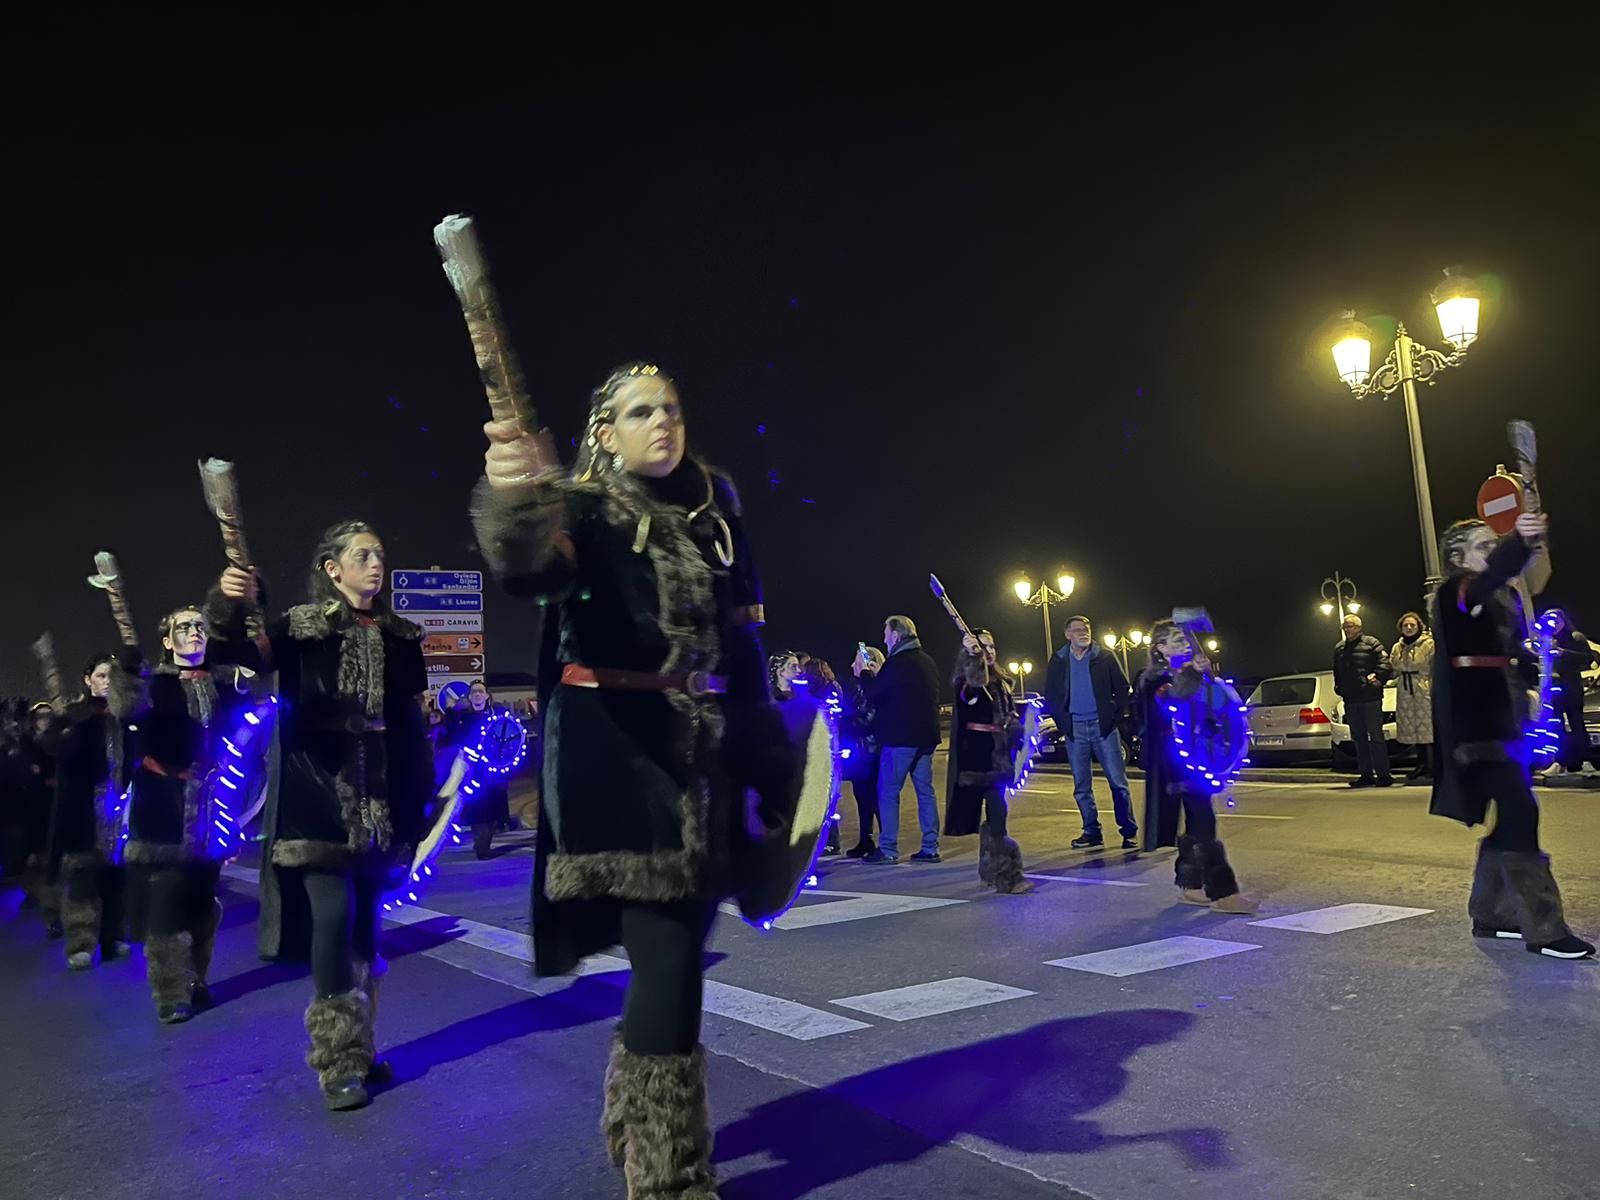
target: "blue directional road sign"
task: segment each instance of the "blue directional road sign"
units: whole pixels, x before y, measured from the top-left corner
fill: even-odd
[[[483,591],[483,573],[479,571],[421,571],[396,569],[391,571],[390,587],[397,592],[407,590],[434,591],[456,591],[479,592]]]
[[[424,612],[481,612],[483,607],[483,597],[481,592],[448,592],[396,591],[392,593],[391,604],[395,611],[401,613]]]

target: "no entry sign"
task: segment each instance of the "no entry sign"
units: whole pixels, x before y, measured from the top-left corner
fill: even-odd
[[[1523,488],[1519,477],[1510,474],[1498,473],[1491,477],[1480,487],[1477,497],[1477,512],[1495,534],[1503,536],[1511,532],[1517,518],[1523,512]]]

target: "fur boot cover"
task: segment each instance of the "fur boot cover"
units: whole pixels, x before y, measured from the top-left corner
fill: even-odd
[[[604,1105],[602,1115],[602,1131],[610,1160],[614,1166],[621,1168],[624,1163],[629,1112],[624,1087],[624,1071],[623,1062],[626,1052],[623,1047],[620,1024],[614,1031],[608,1063],[604,1078]]]
[[[981,882],[987,885],[993,885],[995,881],[995,837],[986,825],[979,830],[979,845],[978,874]]]
[[[1468,905],[1468,914],[1475,926],[1494,931],[1520,931],[1520,912],[1515,899],[1507,890],[1504,869],[1504,853],[1486,848],[1480,841]]]
[[[190,986],[195,980],[192,962],[192,936],[188,931],[175,934],[149,935],[145,943],[147,978],[158,1011],[188,1003]]]
[[[1565,921],[1561,895],[1550,868],[1548,856],[1540,852],[1500,852],[1505,882],[1520,918],[1517,922],[1529,947],[1543,946],[1572,935]]]
[[[1175,883],[1181,890],[1198,891],[1204,887],[1204,872],[1200,860],[1198,845],[1195,839],[1187,835],[1179,835],[1177,839],[1177,856],[1175,864]]]
[[[1009,837],[995,838],[994,852],[993,885],[997,892],[1005,894],[1024,894],[1033,890],[1032,884],[1026,880],[1023,871],[1023,863],[1019,845],[1015,840]]]
[[[73,888],[63,889],[61,904],[61,917],[65,938],[65,950],[68,955],[93,952],[100,939],[101,905],[98,894],[85,899],[72,895]]]
[[[313,999],[305,1014],[305,1026],[311,1043],[306,1062],[318,1075],[319,1082],[325,1090],[338,1083],[350,1080],[364,1080],[372,1064],[372,1036],[368,995],[357,987],[347,992]]]
[[[1214,901],[1238,894],[1240,890],[1236,876],[1227,859],[1224,845],[1218,838],[1196,843],[1203,876],[1204,891],[1208,899]]]
[[[716,1200],[716,1179],[710,1162],[712,1139],[706,1091],[706,1069],[703,1047],[685,1055],[637,1055],[618,1045],[614,1060],[617,1083],[617,1103],[625,1119],[624,1171],[630,1200],[663,1200],[670,1197],[686,1200]]]
[[[212,907],[204,916],[193,934],[191,958],[195,981],[206,985],[214,952],[216,939],[223,913],[221,901],[213,898]]]

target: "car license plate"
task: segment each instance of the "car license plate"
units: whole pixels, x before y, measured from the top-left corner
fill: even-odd
[[[1285,745],[1285,737],[1282,735],[1268,735],[1264,736],[1252,735],[1252,741],[1255,746],[1262,747],[1281,747]]]
[[[1600,730],[1590,730],[1589,737],[1591,746],[1596,747],[1600,747]]]

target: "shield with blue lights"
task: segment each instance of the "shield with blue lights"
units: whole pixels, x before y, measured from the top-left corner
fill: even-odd
[[[479,729],[478,754],[490,771],[499,774],[507,774],[520,762],[526,745],[527,735],[524,725],[515,715],[505,710],[497,710],[484,720]]]

